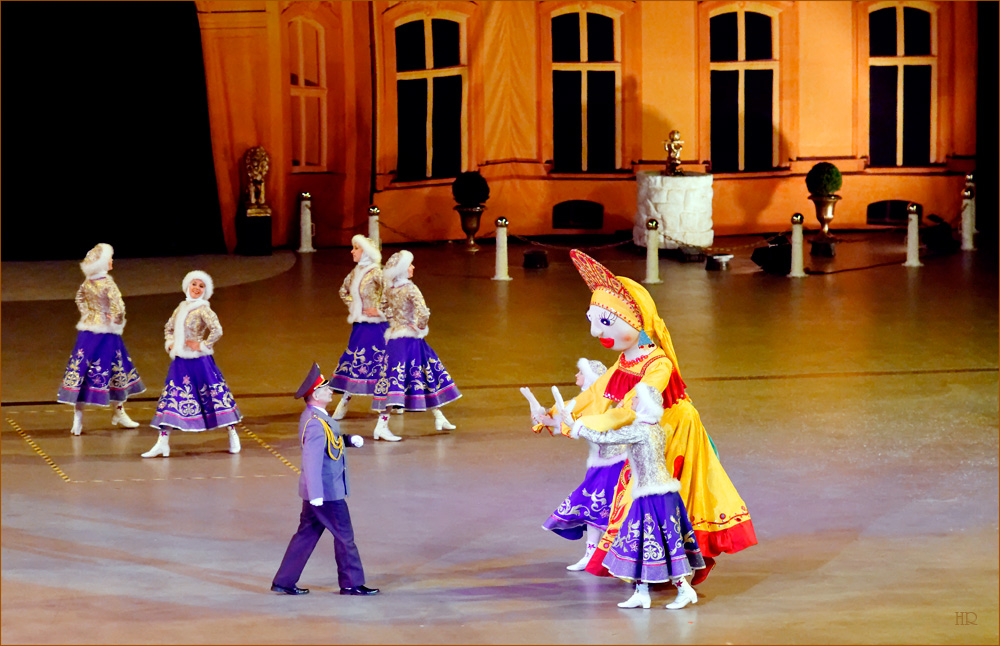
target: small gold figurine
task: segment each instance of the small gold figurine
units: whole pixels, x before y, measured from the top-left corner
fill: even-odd
[[[678,130],[672,130],[669,134],[669,140],[664,142],[664,147],[668,154],[666,174],[671,175],[683,175],[683,171],[680,170],[681,158],[681,151],[684,143]]]

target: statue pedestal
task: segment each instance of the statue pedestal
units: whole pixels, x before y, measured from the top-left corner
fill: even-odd
[[[659,249],[676,249],[684,247],[708,247],[713,243],[714,237],[712,218],[713,176],[705,173],[685,172],[681,175],[666,175],[656,171],[642,171],[637,176],[637,207],[633,230],[633,239],[636,245],[646,247],[646,224],[649,219],[656,219],[659,224]]]
[[[244,214],[236,219],[237,245],[235,250],[236,254],[256,256],[272,254],[271,238],[272,234],[272,209],[267,205],[251,205],[246,208]]]

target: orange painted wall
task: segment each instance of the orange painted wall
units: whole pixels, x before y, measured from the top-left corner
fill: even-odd
[[[232,240],[231,218],[239,198],[239,159],[246,147],[263,144],[272,154],[273,242],[278,246],[298,247],[298,192],[312,192],[317,247],[347,244],[352,234],[366,231],[372,160],[376,168],[374,202],[380,207],[386,241],[462,239],[448,180],[395,184],[394,25],[403,16],[444,11],[465,21],[470,85],[466,109],[467,169],[479,169],[490,182],[491,195],[480,233],[491,233],[495,217],[506,216],[513,234],[583,233],[551,228],[552,206],[567,199],[593,199],[605,205],[604,234],[629,229],[636,206],[634,172],[660,168],[666,156],[662,142],[673,128],[682,131],[685,168],[702,171],[710,161],[707,14],[727,2],[593,2],[617,14],[622,34],[622,174],[561,176],[550,173],[552,116],[548,26],[553,10],[580,5],[569,2],[396,2],[200,2],[213,140],[227,242]],[[749,10],[762,7],[775,13],[779,33],[779,169],[767,173],[715,175],[713,208],[716,235],[786,230],[792,213],[801,212],[814,221],[803,177],[816,161],[834,161],[846,175],[833,227],[862,228],[868,204],[886,198],[921,202],[925,214],[936,213],[949,220],[958,215],[964,173],[975,168],[976,8],[973,2],[924,3],[938,8],[938,74],[937,161],[929,167],[894,171],[867,168],[867,11],[872,2],[777,1],[741,3]],[[330,59],[339,76],[339,100],[330,129],[336,160],[329,173],[291,174],[285,25],[292,12],[325,16],[335,28],[341,52]]]

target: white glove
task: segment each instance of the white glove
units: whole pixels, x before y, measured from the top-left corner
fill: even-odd
[[[359,448],[363,446],[364,442],[364,437],[357,435],[351,435],[350,442],[354,447]]]
[[[543,419],[547,415],[547,411],[542,407],[533,394],[530,389],[526,387],[521,387],[520,391],[524,397],[529,401],[530,411],[532,421],[537,424],[542,423]]]
[[[568,436],[573,439],[579,439],[579,435],[580,431],[584,427],[581,419],[578,419],[573,425],[571,430]]]
[[[314,498],[309,501],[311,505],[316,506],[322,506],[324,501],[325,500],[321,497],[317,498]]]

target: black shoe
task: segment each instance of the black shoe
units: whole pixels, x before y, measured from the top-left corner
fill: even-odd
[[[272,584],[271,591],[278,592],[289,595],[299,595],[308,594],[309,590],[295,586],[287,587],[276,584]]]
[[[358,586],[349,588],[341,588],[340,593],[342,595],[374,595],[379,593],[379,589],[375,589],[367,587],[363,584]]]

